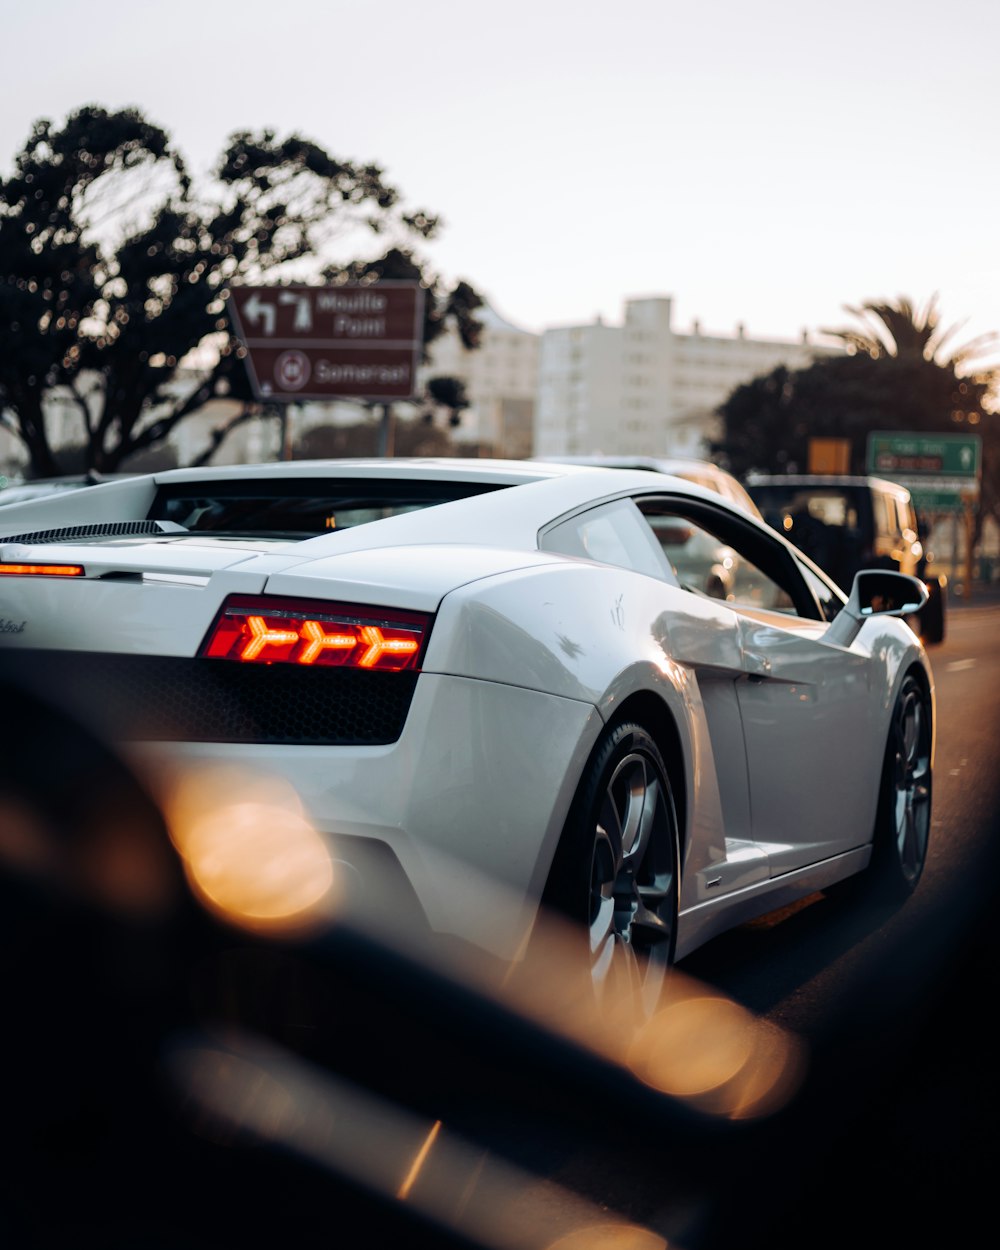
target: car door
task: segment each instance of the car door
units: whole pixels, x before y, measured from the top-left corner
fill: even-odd
[[[695,594],[711,593],[734,613],[740,633],[743,671],[735,686],[746,754],[753,839],[766,850],[772,878],[850,850],[868,840],[869,795],[854,783],[871,772],[867,731],[869,669],[865,654],[824,642],[828,623],[803,567],[788,546],[764,529],[700,499],[647,498],[636,500],[683,585]],[[676,546],[684,531],[692,531],[682,545],[689,552],[697,545],[716,558],[708,568],[696,571]],[[721,563],[729,580],[723,585],[709,573]]]
[[[735,686],[743,671],[741,628],[737,617],[709,593],[678,608],[679,579],[664,556],[665,533],[655,536],[633,500],[622,498],[577,512],[553,525],[541,535],[542,549],[629,569],[664,582],[664,596],[651,595],[649,601],[658,607],[649,630],[671,662],[697,674],[697,705],[691,718],[696,742],[698,802],[691,807],[692,826],[684,866],[681,904],[695,906],[768,880],[769,870],[766,852],[752,840],[746,758]],[[699,561],[725,578],[727,555],[713,537],[698,536],[685,560],[698,571]],[[684,542],[692,528],[675,517],[675,540]]]

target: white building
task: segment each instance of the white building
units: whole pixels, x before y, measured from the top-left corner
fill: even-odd
[[[435,376],[457,377],[464,382],[472,406],[463,416],[459,435],[463,441],[475,441],[492,445],[498,455],[521,459],[531,454],[538,373],[539,336],[510,324],[486,304],[474,314],[483,326],[480,347],[471,351],[464,348],[457,333],[451,327],[430,346],[430,362],[420,370],[420,384]]]
[[[791,369],[808,366],[815,356],[836,350],[809,342],[805,332],[799,342],[748,338],[741,324],[734,337],[704,335],[696,322],[689,333],[677,333],[672,326],[672,298],[650,296],[626,301],[624,326],[608,326],[599,319],[591,324],[545,330],[541,343],[534,454],[539,455],[590,454],[623,454],[703,456],[705,439],[715,434],[714,411],[735,387],[784,363]]]

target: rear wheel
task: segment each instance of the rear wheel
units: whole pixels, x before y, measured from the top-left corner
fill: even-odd
[[[926,860],[930,833],[932,785],[931,752],[932,723],[929,693],[912,673],[904,679],[894,708],[884,762],[869,876],[872,890],[885,901],[902,901],[913,892],[922,874]]]
[[[598,1001],[620,1002],[627,993],[644,1016],[655,1010],[668,966],[673,958],[677,917],[678,845],[676,814],[666,767],[651,735],[637,723],[625,722],[607,729],[588,762],[556,854],[543,901],[578,925],[585,935],[591,982]]]

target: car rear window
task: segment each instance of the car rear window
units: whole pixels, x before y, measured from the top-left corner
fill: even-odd
[[[227,535],[278,536],[289,539],[310,537],[505,488],[506,484],[446,480],[286,479],[175,483],[160,487],[147,519],[174,522],[191,531]]]
[[[786,532],[793,528],[797,520],[807,517],[824,525],[856,531],[864,522],[864,491],[850,487],[785,485],[752,486],[752,495],[765,520],[775,528]]]

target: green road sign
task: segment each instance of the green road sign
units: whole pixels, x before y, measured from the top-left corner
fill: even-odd
[[[943,478],[978,480],[981,467],[981,438],[977,435],[874,432],[868,435],[867,450],[867,469],[869,473],[880,475],[894,480],[924,475]]]
[[[956,490],[943,489],[939,487],[929,488],[911,479],[903,484],[908,486],[914,506],[924,514],[962,512],[966,507],[975,502],[975,497]]]

